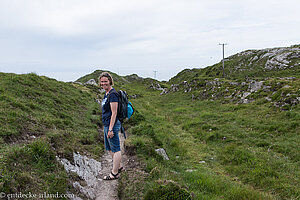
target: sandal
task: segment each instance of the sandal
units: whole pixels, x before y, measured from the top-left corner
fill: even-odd
[[[111,173],[103,178],[103,180],[114,180],[119,178],[118,175],[120,173],[115,174],[114,175],[112,171]],[[112,177],[111,178],[111,176],[112,176]]]
[[[118,173],[120,173],[126,170],[125,169],[124,167],[120,167],[118,170]]]

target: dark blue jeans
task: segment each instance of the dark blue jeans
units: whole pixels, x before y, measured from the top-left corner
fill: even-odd
[[[109,126],[104,126],[104,137],[105,149],[108,151],[117,152],[121,150],[120,147],[119,133],[121,126],[121,122],[118,120],[117,120],[113,128],[113,130],[114,136],[112,138],[108,138],[107,136],[109,128]]]

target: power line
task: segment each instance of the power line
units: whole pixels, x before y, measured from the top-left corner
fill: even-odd
[[[225,50],[224,52],[224,46],[228,44],[226,43],[219,43],[219,45],[222,45],[223,55],[222,64],[223,62],[223,79],[225,77],[224,66],[224,54]]]
[[[154,79],[156,79],[156,73],[159,71],[153,71],[154,73]]]

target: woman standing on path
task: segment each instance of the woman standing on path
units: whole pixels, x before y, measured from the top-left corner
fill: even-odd
[[[120,146],[120,141],[118,133],[121,127],[121,123],[117,118],[117,111],[119,100],[116,90],[112,88],[113,84],[113,80],[111,75],[107,72],[103,72],[99,77],[99,83],[101,87],[105,90],[105,94],[102,103],[102,120],[104,128],[104,137],[105,149],[109,152],[112,157],[113,161],[113,167],[111,173],[103,178],[105,180],[112,180],[117,179],[119,174],[123,169],[121,166],[121,158],[122,158]]]

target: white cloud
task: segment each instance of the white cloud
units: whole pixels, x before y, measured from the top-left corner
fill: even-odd
[[[153,70],[158,70],[158,78],[167,79],[176,74],[181,70],[188,67],[204,67],[215,63],[221,60],[221,48],[217,43],[224,42],[228,43],[225,51],[228,56],[243,50],[255,48],[263,48],[277,46],[288,46],[299,42],[299,30],[300,14],[298,10],[300,3],[296,0],[267,0],[263,1],[253,0],[240,1],[236,0],[213,0],[209,1],[189,0],[158,0],[142,1],[134,0],[130,1],[120,0],[111,1],[97,0],[25,0],[1,0],[0,5],[0,71],[6,71],[19,73],[34,71],[51,75],[61,80],[78,79],[71,73],[89,73],[101,66],[107,69],[122,73],[137,73],[144,76],[153,76]]]

